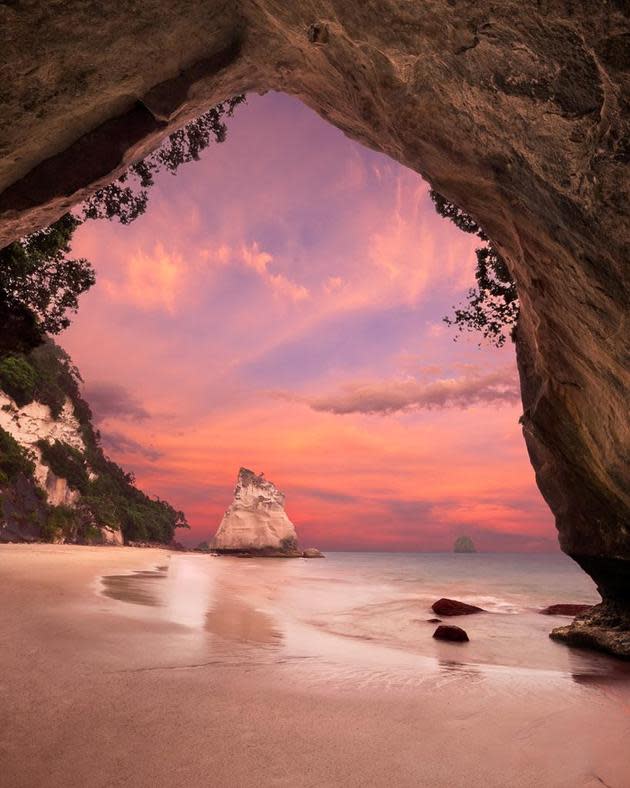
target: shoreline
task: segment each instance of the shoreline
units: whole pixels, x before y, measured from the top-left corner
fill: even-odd
[[[4,646],[0,653],[4,721],[0,735],[4,781],[13,787],[124,786],[222,785],[227,788],[282,785],[298,788],[316,785],[484,788],[546,786],[557,788],[622,784],[629,774],[624,750],[630,730],[630,686],[595,675],[576,678],[552,671],[478,665],[467,661],[467,652],[445,643],[437,658],[396,651],[369,640],[354,640],[323,632],[299,615],[302,595],[313,597],[304,572],[329,573],[330,562],[200,561],[192,554],[164,550],[64,545],[1,545],[0,571],[6,596],[0,615]],[[102,578],[141,577],[141,586],[159,595],[142,604],[132,604],[103,594]],[[295,608],[285,608],[282,595],[291,577]]]

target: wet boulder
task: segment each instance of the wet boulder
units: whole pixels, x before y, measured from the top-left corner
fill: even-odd
[[[485,612],[482,608],[459,601],[446,598],[442,598],[434,603],[432,606],[432,610],[439,616],[447,616],[468,615],[481,612]]]
[[[433,634],[434,639],[452,642],[468,642],[469,638],[465,630],[457,626],[451,625],[439,625]]]

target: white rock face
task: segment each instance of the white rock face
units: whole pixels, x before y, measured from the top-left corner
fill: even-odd
[[[107,526],[100,526],[100,530],[103,544],[120,546],[124,544],[123,536],[121,531]]]
[[[43,439],[52,443],[58,440],[66,443],[81,451],[86,449],[82,438],[80,425],[74,414],[72,404],[67,397],[61,413],[56,421],[52,416],[49,407],[39,402],[33,402],[21,408],[4,392],[0,391],[0,427],[12,435],[16,442],[29,451],[35,463],[35,478],[40,487],[46,492],[47,502],[54,506],[60,505],[73,506],[79,500],[79,493],[69,488],[65,479],[59,478],[42,461],[41,451],[36,444],[38,440]]]
[[[224,516],[214,538],[213,548],[219,550],[254,551],[278,552],[288,554],[297,554],[297,535],[294,527],[284,511],[285,496],[269,481],[245,468],[240,468],[234,494],[234,500]]]

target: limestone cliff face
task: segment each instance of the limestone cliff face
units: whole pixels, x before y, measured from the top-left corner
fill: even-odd
[[[630,500],[628,480],[628,344],[630,219],[629,134],[630,59],[628,5],[624,0],[508,0],[498,3],[487,0],[294,0],[187,0],[177,4],[156,0],[137,0],[132,8],[35,1],[0,5],[0,65],[4,95],[0,115],[0,244],[49,223],[157,145],[164,136],[216,102],[241,92],[279,90],[295,95],[350,136],[421,173],[441,193],[472,215],[484,228],[516,278],[522,308],[517,344],[523,403],[523,429],[539,487],[555,515],[561,546],[595,579],[605,599],[630,612]]]
[[[21,408],[5,393],[0,390],[0,428],[7,432],[25,449],[29,452],[35,464],[34,477],[46,496],[47,503],[53,506],[74,506],[79,499],[79,493],[69,487],[66,479],[56,476],[49,467],[43,462],[41,449],[37,445],[38,441],[45,440],[50,442],[61,441],[83,452],[85,448],[79,423],[74,414],[72,404],[67,397],[58,420],[54,419],[48,406],[35,400]]]
[[[37,493],[37,487],[48,507],[63,507],[73,510],[81,504],[81,496],[78,490],[72,488],[67,479],[54,473],[44,460],[38,442],[43,441],[52,444],[58,441],[83,453],[86,449],[80,424],[75,415],[72,401],[67,396],[57,419],[53,416],[48,405],[35,401],[20,407],[6,392],[0,391],[0,428],[10,435],[32,460],[34,465],[32,482],[25,478],[18,480],[7,488],[0,491],[0,541],[38,541],[46,527],[47,512]],[[94,530],[93,540],[105,544],[120,545],[124,543],[121,529],[93,522]],[[65,541],[67,537],[54,537],[54,541]]]
[[[214,538],[213,549],[221,551],[237,551],[257,553],[299,555],[296,530],[284,510],[285,496],[269,481],[245,468],[240,468],[238,476],[233,501],[223,518]]]

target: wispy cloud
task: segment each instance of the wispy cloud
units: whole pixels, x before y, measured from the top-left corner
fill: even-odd
[[[329,412],[340,415],[355,413],[374,414],[390,414],[403,411],[442,408],[466,408],[476,404],[503,403],[515,403],[520,395],[513,367],[505,367],[485,374],[470,374],[455,378],[441,379],[426,383],[411,379],[362,383],[349,383],[336,392],[308,400],[308,404],[313,410]]]
[[[241,252],[242,259],[246,266],[256,272],[266,283],[275,294],[297,302],[309,298],[309,291],[305,287],[294,282],[280,273],[274,273],[268,268],[273,262],[273,256],[267,252],[260,249],[258,243],[254,242],[249,246],[243,246]]]
[[[84,388],[84,396],[89,403],[96,421],[100,422],[110,418],[139,421],[148,419],[150,415],[138,398],[132,394],[121,384],[104,382],[92,382]]]
[[[128,455],[128,454],[141,456],[153,462],[158,460],[163,457],[163,453],[153,447],[142,444],[127,436],[120,432],[111,431],[101,435],[102,446],[106,449],[121,454]]]
[[[131,304],[144,310],[157,310],[171,313],[175,312],[186,272],[186,266],[181,255],[167,250],[163,244],[158,242],[150,252],[139,248],[128,257],[120,279],[104,279],[103,286],[112,300]]]

